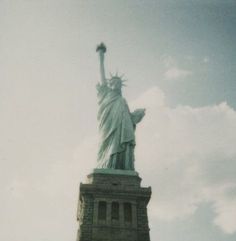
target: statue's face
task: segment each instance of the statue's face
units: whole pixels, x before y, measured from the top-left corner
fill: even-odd
[[[120,78],[118,77],[113,77],[110,82],[110,88],[114,90],[121,90],[122,86],[122,82]]]

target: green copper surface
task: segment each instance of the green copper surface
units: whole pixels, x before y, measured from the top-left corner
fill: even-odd
[[[134,170],[134,163],[135,133],[136,124],[140,122],[145,114],[145,109],[138,109],[131,113],[125,99],[123,98],[122,93],[123,80],[117,75],[111,77],[111,79],[106,79],[105,75],[104,60],[104,56],[106,49],[105,45],[102,44],[97,47],[97,52],[99,53],[100,61],[101,83],[97,84],[98,101],[99,106],[98,117],[100,134],[101,134],[100,146],[98,154],[98,168],[113,169]]]

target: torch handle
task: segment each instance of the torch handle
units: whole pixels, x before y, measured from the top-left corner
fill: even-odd
[[[102,43],[99,45],[98,45],[96,50],[99,54],[100,66],[100,70],[101,80],[102,84],[105,84],[106,83],[105,72],[104,60],[106,49],[105,45]]]

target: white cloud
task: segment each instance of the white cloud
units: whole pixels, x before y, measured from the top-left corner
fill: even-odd
[[[164,78],[167,79],[172,80],[181,79],[181,78],[183,79],[187,77],[192,75],[192,71],[180,68],[177,63],[175,59],[171,56],[164,55],[162,58],[162,61],[165,67]],[[186,56],[188,57],[184,57],[189,60],[188,61],[193,59],[193,57],[191,56]]]
[[[184,218],[194,213],[201,202],[208,202],[213,203],[214,212],[217,214],[213,222],[228,234],[236,231],[236,222],[235,218],[236,206],[236,195],[228,195],[229,189],[232,185],[236,186],[236,176],[234,171],[236,168],[236,151],[234,145],[236,141],[236,112],[225,103],[213,106],[208,106],[200,108],[193,108],[189,106],[180,106],[176,108],[171,108],[164,103],[158,108],[155,103],[150,103],[149,98],[150,93],[158,93],[162,91],[156,87],[143,94],[142,99],[143,105],[147,107],[147,114],[142,127],[137,129],[137,169],[142,171],[142,173],[145,177],[145,182],[153,187],[153,198],[151,204],[152,209],[156,210],[150,214],[162,219],[171,220],[178,218]]]
[[[172,67],[168,69],[167,70],[164,74],[164,77],[167,79],[173,80],[182,78],[182,79],[192,75],[192,72],[188,70],[177,68],[179,67]]]
[[[235,226],[236,208],[236,184],[235,182],[224,186],[222,183],[220,187],[214,189],[209,192],[216,201],[214,203],[214,209],[216,213],[216,218],[214,219],[214,223],[218,226],[222,228],[224,232],[231,234],[235,232],[236,230]]]

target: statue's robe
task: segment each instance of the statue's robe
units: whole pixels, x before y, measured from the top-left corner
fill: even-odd
[[[119,169],[134,170],[134,156],[135,136],[134,134],[135,126],[132,120],[132,115],[129,110],[129,108],[125,100],[119,92],[111,89],[105,84],[99,84],[97,85],[99,104],[98,119],[100,123],[99,126],[101,136],[101,140],[100,147],[98,154],[98,168],[104,168]]]

